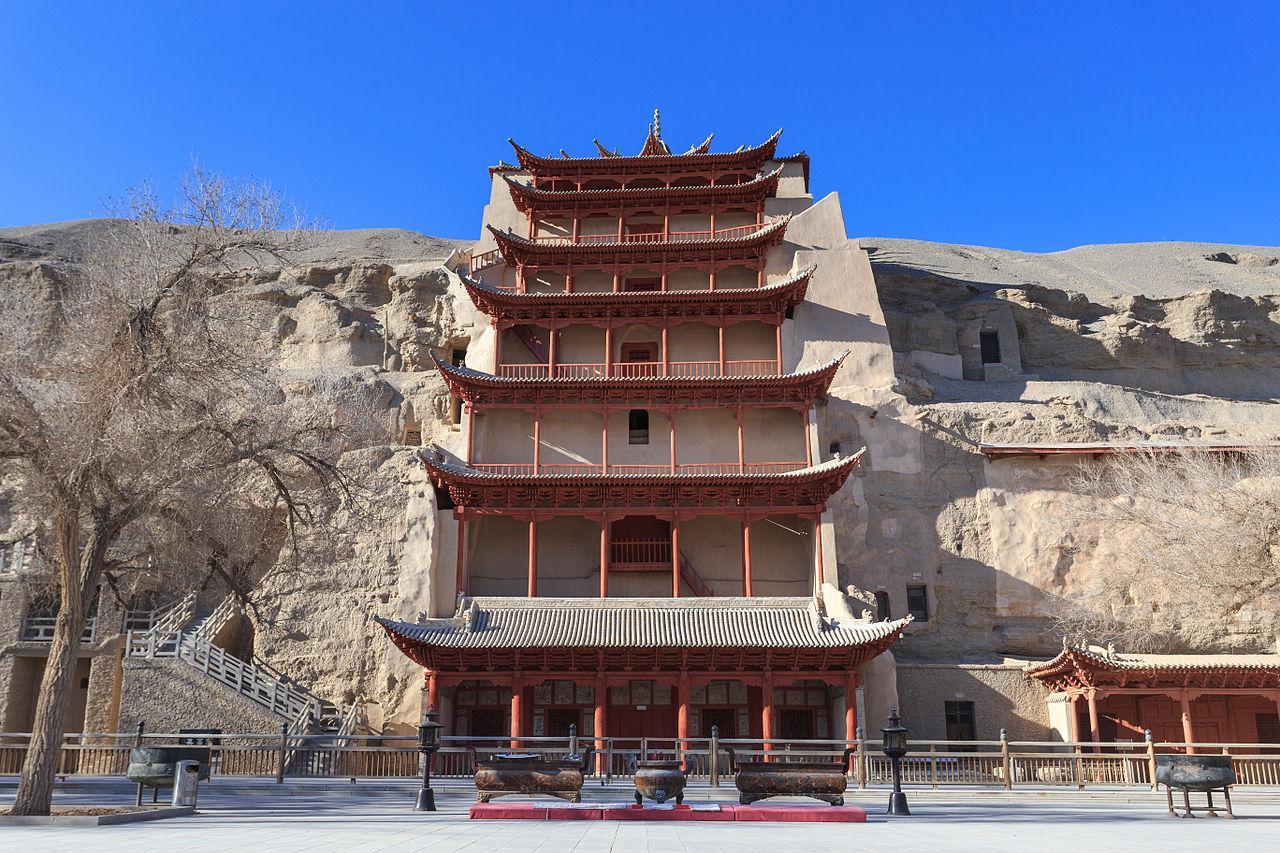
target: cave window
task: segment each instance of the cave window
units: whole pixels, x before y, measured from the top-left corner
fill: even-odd
[[[840,456],[841,450],[841,446],[840,442],[831,442],[829,445],[829,454],[834,457]]]
[[[890,620],[890,600],[887,591],[877,591],[875,594],[876,620],[882,622]]]
[[[1001,357],[999,337],[997,332],[993,331],[982,331],[980,334],[980,343],[981,359],[983,364],[997,364],[1001,363]]]
[[[928,622],[930,617],[928,602],[927,587],[923,585],[908,585],[907,590],[907,603],[908,611],[915,621]]]
[[[630,410],[628,415],[629,427],[629,444],[636,445],[649,445],[649,414],[647,410]]]

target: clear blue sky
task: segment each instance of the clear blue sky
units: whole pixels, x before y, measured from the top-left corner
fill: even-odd
[[[215,170],[265,178],[334,228],[401,227],[445,237],[475,239],[488,189],[485,167],[509,155],[508,135],[538,152],[591,154],[593,136],[625,151],[639,148],[654,106],[661,106],[664,135],[674,148],[715,132],[718,149],[756,143],[783,126],[782,151],[812,154],[814,193],[840,192],[851,236],[894,236],[1049,251],[1087,243],[1175,239],[1280,244],[1280,2],[1010,2],[864,3],[556,2],[278,3],[0,2],[0,83],[5,94],[0,146],[0,227],[98,215],[104,198],[147,178],[169,186],[194,154]]]

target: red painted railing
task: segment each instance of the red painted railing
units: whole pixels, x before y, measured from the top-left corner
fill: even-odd
[[[639,243],[673,243],[702,241],[710,239],[731,239],[749,236],[769,224],[753,224],[711,230],[681,231],[671,231],[664,237],[663,232],[630,233],[623,234],[620,239],[616,232],[601,234],[580,234],[576,239],[571,236],[553,235],[543,235],[533,238],[534,242],[549,245],[580,245],[610,243],[634,244]]]
[[[779,375],[776,359],[761,360],[739,360],[727,361],[722,375],[718,361],[691,361],[669,362],[666,376],[674,378],[704,378],[774,376]],[[561,363],[556,365],[555,379],[596,379],[605,377],[605,365],[600,363]],[[663,365],[659,362],[620,362],[612,365],[612,376],[618,378],[662,377]],[[528,379],[546,379],[549,373],[547,364],[499,364],[497,375],[509,378]]]
[[[671,540],[645,539],[635,539],[631,540],[615,540],[610,543],[610,567],[625,570],[643,566],[664,567],[669,571],[672,565],[672,544]]]
[[[609,475],[677,474],[682,475],[728,475],[741,474],[754,476],[783,473],[803,469],[807,464],[803,461],[773,461],[769,462],[747,462],[740,468],[737,462],[697,463],[677,464],[674,469],[668,464],[612,464],[606,467],[588,463],[542,463],[536,467],[531,463],[472,463],[471,467],[478,471],[505,476],[522,476]]]

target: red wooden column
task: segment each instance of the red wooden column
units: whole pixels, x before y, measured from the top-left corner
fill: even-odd
[[[521,672],[517,671],[512,673],[511,682],[511,721],[510,725],[511,743],[511,748],[519,748],[519,739],[522,733],[523,696],[524,680]]]
[[[812,451],[810,409],[806,407],[803,414],[803,418],[805,442],[805,461],[807,466],[812,466],[814,463]]]
[[[437,673],[433,670],[426,670],[424,674],[425,683],[427,698],[427,709],[434,711],[439,709],[438,682]]]
[[[467,430],[465,454],[465,462],[470,465],[473,458],[474,437],[475,415],[474,408],[470,402],[464,404],[463,413],[467,420]]]
[[[535,416],[533,432],[533,472],[535,475],[539,473],[540,459],[540,439],[541,409],[537,408],[534,412]]]
[[[556,379],[557,361],[558,327],[552,326],[549,330],[548,361],[548,379]]]
[[[1077,704],[1080,697],[1079,694],[1071,694],[1069,698],[1069,734],[1071,741],[1078,743],[1080,740],[1079,721]]]
[[[677,599],[680,595],[680,558],[679,535],[679,519],[678,515],[673,515],[671,525],[672,549],[672,597]]]
[[[606,409],[602,411],[602,463],[602,474],[607,474],[609,466],[608,441],[608,429],[609,411]]]
[[[1196,750],[1192,744],[1195,741],[1191,715],[1191,701],[1189,692],[1185,690],[1179,691],[1179,696],[1181,707],[1181,721],[1184,741],[1187,745],[1187,754],[1195,754]]]
[[[455,597],[464,593],[465,589],[465,563],[466,541],[466,518],[457,517],[458,536],[457,542],[455,586]]]
[[[1095,689],[1090,688],[1086,693],[1087,710],[1088,710],[1090,729],[1090,740],[1095,744],[1094,749],[1095,753],[1101,748],[1095,745],[1100,741],[1100,728]]]
[[[604,359],[605,369],[605,376],[608,377],[612,375],[613,358],[612,327],[606,325],[605,332],[605,355]]]
[[[773,704],[774,682],[772,670],[765,670],[762,679],[762,737],[766,741],[763,745],[764,751],[772,751],[774,746],[767,741],[773,737]]]
[[[661,346],[662,376],[666,377],[670,375],[670,364],[668,344],[668,326],[664,324],[661,331]]]
[[[677,686],[678,700],[677,725],[677,735],[680,751],[687,751],[689,747],[689,713],[690,691],[689,674],[687,670],[682,669],[679,674]]]
[[[607,689],[603,670],[597,669],[595,679],[595,691],[594,724],[597,772],[603,774],[605,770],[605,743],[604,739],[608,736],[606,715]]]
[[[709,290],[715,290],[716,288],[717,267],[713,264],[709,271]]]
[[[725,373],[725,348],[724,339],[725,329],[722,317],[721,322],[718,328],[718,354],[719,376],[723,377]]]
[[[602,517],[600,535],[600,598],[608,598],[609,544],[608,540],[609,522],[607,517]]]
[[[744,472],[745,463],[744,446],[743,419],[742,408],[740,406],[735,409],[737,429],[738,470],[740,474]]]
[[[845,717],[846,741],[848,746],[852,746],[857,737],[857,688],[859,679],[857,673],[849,673],[846,678],[845,691]]]
[[[751,549],[751,522],[749,518],[744,518],[742,522],[742,560],[743,582],[743,593],[745,597],[752,597],[752,572]]]
[[[824,565],[823,560],[822,522],[821,517],[821,512],[815,514],[814,521],[815,574],[816,574],[814,585],[815,590],[820,590],[823,582]]]
[[[775,335],[776,345],[776,371],[777,375],[782,375],[782,326],[780,322],[776,327]]]
[[[579,240],[580,234],[580,224],[581,220],[579,214],[575,210],[575,215],[572,221],[572,242],[576,244]]]
[[[677,470],[676,433],[675,427],[676,419],[676,410],[673,408],[668,411],[669,417],[669,443],[670,473],[675,474]]]
[[[528,576],[528,597],[536,597],[538,584],[537,571],[538,546],[537,537],[538,522],[532,518],[529,522]]]
[[[504,330],[502,325],[496,320],[494,321],[495,333],[494,358],[494,366],[493,373],[498,376],[499,373],[501,344]]]

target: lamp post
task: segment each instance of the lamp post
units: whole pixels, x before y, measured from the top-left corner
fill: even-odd
[[[892,815],[910,815],[906,798],[901,786],[901,758],[907,754],[907,728],[901,725],[901,720],[895,707],[888,718],[888,725],[882,728],[882,738],[883,752],[890,760],[891,764],[893,788],[886,813]]]
[[[432,710],[426,710],[418,727],[418,749],[422,755],[422,786],[418,793],[414,811],[436,811],[434,792],[430,785],[430,768],[433,754],[439,749],[442,725],[435,720],[436,713]]]

